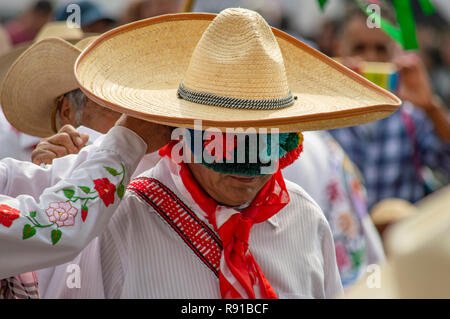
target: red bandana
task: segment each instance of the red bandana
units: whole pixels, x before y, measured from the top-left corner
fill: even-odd
[[[223,248],[220,265],[219,280],[222,298],[260,298],[269,299],[278,297],[261,270],[250,251],[248,242],[251,229],[254,224],[263,222],[279,212],[290,200],[281,171],[277,171],[259,192],[249,207],[240,212],[231,208],[219,205],[202,190],[185,163],[181,162],[179,174],[184,185],[198,206],[205,212],[209,222],[219,235],[223,244]],[[172,148],[178,141],[173,141],[159,151],[159,155],[171,157]]]

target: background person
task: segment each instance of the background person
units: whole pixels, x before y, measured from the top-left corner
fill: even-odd
[[[109,110],[100,106],[87,98],[79,88],[73,73],[74,62],[82,50],[92,39],[81,40],[75,46],[64,40],[55,38],[41,40],[29,48],[17,59],[4,80],[1,92],[1,100],[3,112],[17,131],[33,136],[47,137],[55,133],[61,127],[68,124],[77,127],[81,125],[103,134],[107,132],[120,117],[120,113]],[[33,79],[33,83],[29,84],[29,79]]]
[[[397,93],[404,101],[402,108],[391,116],[380,121],[364,125],[338,129],[330,132],[342,146],[351,159],[362,172],[367,190],[369,209],[380,200],[387,198],[400,198],[414,203],[427,193],[425,180],[421,170],[425,166],[446,172],[450,172],[450,123],[448,114],[439,99],[433,93],[424,67],[418,56],[412,53],[396,53],[399,49],[393,40],[380,29],[369,29],[366,25],[367,16],[358,9],[350,11],[342,21],[337,50],[338,54],[351,68],[358,64],[357,59],[374,62],[395,62],[400,74],[400,85]]]
[[[105,13],[102,7],[94,1],[78,1],[72,2],[63,6],[59,7],[55,14],[55,19],[58,21],[67,21],[71,19],[76,11],[72,9],[74,7],[68,7],[75,5],[79,7],[80,17],[80,26],[83,32],[88,33],[103,33],[113,28],[116,22],[114,18]],[[71,23],[77,21],[72,19]]]
[[[42,27],[52,19],[53,13],[53,9],[51,1],[40,0],[35,2],[30,8],[18,17],[7,22],[5,25],[6,30],[9,35],[12,44],[15,45],[26,42],[32,41],[38,33]]]
[[[1,239],[0,252],[2,256],[9,256],[0,260],[0,278],[7,280],[2,282],[1,289],[2,297],[27,298],[20,293],[27,292],[14,284],[20,283],[20,278],[7,278],[31,270],[56,264],[72,259],[106,226],[115,209],[123,195],[120,190],[129,179],[139,160],[145,152],[150,152],[167,143],[170,135],[170,128],[124,116],[117,123],[117,127],[111,129],[99,147],[86,148],[78,155],[74,157],[73,166],[65,166],[63,170],[57,170],[56,167],[43,168],[30,163],[7,159],[0,161],[0,235]],[[76,131],[69,131],[71,137],[79,145],[81,137]],[[116,167],[120,173],[111,174]],[[106,194],[105,189],[111,190],[112,194]],[[104,166],[110,167],[109,172]]]
[[[314,131],[312,132],[304,132],[304,150],[299,159],[283,170],[284,177],[289,180],[299,185],[318,203],[330,225],[335,247],[338,268],[344,289],[349,288],[366,274],[367,266],[371,264],[384,264],[385,256],[382,241],[372,221],[367,207],[366,194],[360,174],[358,170],[339,145],[327,131]]]
[[[38,116],[27,117],[32,113],[41,112],[46,109],[36,106],[27,108],[29,113],[24,113],[25,117],[15,118],[20,124],[17,129],[6,119],[2,108],[0,115],[0,144],[4,146],[0,150],[0,158],[11,157],[20,160],[30,161],[33,149],[40,140],[38,136],[42,136],[42,127],[50,126],[49,120],[43,119]],[[34,44],[45,39],[57,37],[73,44],[79,43],[80,48],[85,46],[89,42],[81,41],[86,37],[81,30],[68,28],[65,22],[48,22],[40,31],[33,41],[28,43],[22,44],[13,48],[7,53],[0,56],[0,88],[9,69],[22,54]],[[42,83],[51,84],[50,88],[53,88],[52,78],[47,75],[51,68],[47,68],[46,62],[52,62],[53,67],[61,61],[63,66],[66,59],[73,57],[73,52],[66,48],[62,51],[66,53],[57,55],[57,59],[53,61],[45,56],[46,51],[42,52],[39,48],[31,50],[41,52],[36,55],[43,54],[39,59],[40,64],[36,62],[36,58],[27,53],[27,59],[32,59],[36,68],[32,74],[28,73],[29,77],[23,80],[24,82],[18,84],[17,88],[22,88],[30,78],[35,78],[36,82],[29,86],[24,95],[29,97],[31,90]],[[36,94],[39,101],[45,99],[49,87],[42,87],[40,91]],[[54,103],[46,101],[46,105],[51,105],[50,110],[53,110]],[[56,71],[58,80],[62,78],[61,72]],[[55,130],[50,129],[50,133],[44,133],[50,135],[56,133],[56,127]],[[22,91],[18,94],[19,100],[23,99]],[[55,88],[61,87],[61,83],[56,83]],[[25,102],[34,105],[35,100]],[[33,129],[26,127],[28,121]],[[25,133],[21,130],[25,130],[28,134]],[[14,92],[13,88],[9,91]],[[63,83],[66,83],[63,77]],[[13,115],[16,113],[12,111]]]

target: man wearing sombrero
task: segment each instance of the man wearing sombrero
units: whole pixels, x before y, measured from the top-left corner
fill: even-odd
[[[81,90],[73,74],[74,63],[81,52],[94,38],[86,38],[79,41],[74,45],[60,38],[46,38],[34,44],[16,59],[4,79],[1,94],[1,101],[4,114],[10,123],[19,131],[36,137],[47,137],[57,132],[62,126],[69,124],[75,127],[82,125],[98,132],[105,133],[112,127],[119,117],[120,113],[108,110],[87,99]]]
[[[93,39],[79,29],[69,28],[65,22],[50,22],[45,25],[33,41],[18,45],[8,52],[0,56],[0,87],[12,65],[15,65],[13,74],[9,76],[9,85],[14,84],[14,90],[9,89],[5,90],[10,97],[2,107],[0,114],[0,142],[4,147],[0,149],[0,158],[11,157],[20,160],[30,160],[34,146],[40,141],[39,137],[44,137],[54,134],[59,127],[53,127],[56,123],[78,125],[77,117],[73,114],[92,113],[92,102],[83,113],[83,109],[80,97],[83,93],[74,91],[79,87],[72,73],[73,65],[79,53]],[[56,98],[64,94],[67,99],[60,98],[59,114],[54,114],[55,124],[51,122],[53,110],[55,110]],[[102,108],[93,110],[103,113]],[[87,124],[85,119],[83,124],[89,126],[93,121]],[[100,122],[105,120],[99,116]],[[4,115],[4,108],[8,114]],[[112,113],[107,111],[106,115]]]
[[[75,67],[78,81],[89,98],[112,109],[152,121],[178,127],[177,138],[160,150],[161,160],[156,167],[131,182],[122,202],[107,231],[98,237],[93,251],[82,253],[84,274],[89,277],[77,292],[82,297],[97,292],[97,297],[186,298],[290,298],[301,297],[330,298],[342,292],[330,228],[320,209],[301,188],[283,179],[280,169],[292,163],[302,151],[302,135],[299,131],[331,128],[362,123],[384,117],[396,110],[400,102],[395,96],[379,88],[300,42],[281,32],[270,28],[259,14],[245,9],[227,9],[218,15],[200,14],[169,15],[141,21],[118,28],[104,35],[82,53]],[[222,134],[208,127],[220,129],[243,127],[256,134]],[[203,127],[194,127],[200,120]]]

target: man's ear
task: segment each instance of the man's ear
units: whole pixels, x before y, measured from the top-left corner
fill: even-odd
[[[65,96],[61,102],[59,116],[61,127],[67,124],[69,124],[73,126],[76,126],[75,113],[75,109],[66,97]]]

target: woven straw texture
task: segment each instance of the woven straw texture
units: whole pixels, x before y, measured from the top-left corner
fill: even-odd
[[[20,131],[33,136],[46,137],[56,133],[52,128],[52,114],[55,109],[55,101],[57,97],[79,87],[73,72],[74,64],[82,49],[90,43],[95,37],[83,39],[75,46],[64,40],[57,38],[45,39],[34,44],[23,53],[12,65],[4,80],[0,95],[3,112],[10,123]]]
[[[193,127],[193,120],[203,120],[203,125],[216,127],[222,129],[229,127],[275,127],[283,131],[297,131],[327,129],[364,123],[386,117],[397,109],[401,101],[392,94],[380,88],[305,44],[276,29],[271,29],[258,13],[243,9],[226,9],[217,16],[212,14],[184,14],[168,15],[144,20],[120,27],[103,35],[86,49],[77,61],[75,73],[81,87],[92,100],[115,110],[148,120],[179,127]],[[176,92],[181,81],[187,89],[224,96],[251,99],[265,99],[286,97],[290,89],[297,98],[292,106],[276,110],[242,110],[194,103],[178,98]]]

